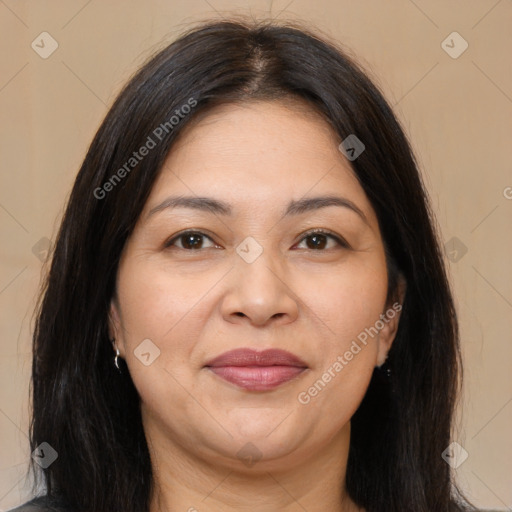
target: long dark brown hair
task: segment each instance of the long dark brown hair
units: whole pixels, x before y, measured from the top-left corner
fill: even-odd
[[[75,512],[147,512],[152,488],[152,468],[140,414],[138,394],[123,362],[123,375],[116,373],[108,330],[108,314],[121,252],[134,227],[164,161],[178,134],[196,115],[218,104],[260,99],[301,98],[324,117],[343,140],[353,133],[365,144],[365,150],[351,165],[375,211],[387,250],[390,294],[395,294],[399,273],[408,283],[399,328],[388,359],[389,379],[376,369],[363,401],[353,417],[346,481],[347,490],[353,501],[370,512],[441,512],[470,510],[441,455],[451,442],[454,412],[461,386],[461,362],[456,314],[428,199],[410,144],[386,100],[357,63],[340,46],[294,23],[224,21],[201,23],[155,55],[135,74],[116,99],[93,140],[76,179],[55,244],[52,261],[38,307],[33,343],[31,450],[46,441],[58,452],[58,459],[44,471],[32,461],[35,484],[44,483],[48,504],[67,506]],[[149,135],[157,143],[144,158],[128,164],[134,152],[147,143]]]

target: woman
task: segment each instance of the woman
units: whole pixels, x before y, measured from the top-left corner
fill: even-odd
[[[461,373],[457,320],[428,201],[410,146],[387,102],[361,70],[335,45],[291,24],[211,22],[190,31],[151,59],[126,85],[97,131],[75,183],[57,240],[48,279],[40,305],[34,338],[31,444],[36,488],[41,473],[47,494],[18,509],[107,512],[236,511],[431,512],[474,510],[457,489],[443,455],[452,441],[450,437]]]

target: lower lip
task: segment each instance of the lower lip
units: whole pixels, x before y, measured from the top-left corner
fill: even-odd
[[[233,366],[228,366],[224,367],[207,367],[214,373],[225,380],[245,389],[256,391],[264,391],[272,389],[296,377],[303,372],[306,368],[290,366],[270,366],[266,367],[256,366],[247,366],[243,367]]]

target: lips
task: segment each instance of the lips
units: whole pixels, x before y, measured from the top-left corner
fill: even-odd
[[[290,352],[278,349],[270,349],[262,351],[256,351],[252,349],[236,349],[220,355],[209,361],[205,366],[217,376],[242,388],[255,391],[264,391],[272,389],[296,377],[305,371],[308,367],[304,361]]]
[[[270,349],[262,351],[258,351],[251,349],[235,349],[224,353],[209,361],[205,366],[211,367],[230,366],[235,366],[239,367],[246,366],[260,366],[264,367],[271,366],[290,366],[307,368],[306,363],[292,353],[278,349]]]

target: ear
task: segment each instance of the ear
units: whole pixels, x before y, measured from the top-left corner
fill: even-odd
[[[120,350],[120,354],[123,358],[124,350],[124,340],[122,334],[121,323],[120,319],[119,306],[115,297],[111,299],[111,300],[108,318],[108,323],[109,339],[114,340],[114,351],[116,347]]]
[[[399,326],[400,314],[402,310],[402,305],[404,301],[406,292],[406,282],[401,274],[398,279],[397,288],[397,292],[395,296],[395,300],[387,304],[385,311],[381,314],[380,319],[382,323],[379,326],[385,325],[379,330],[378,341],[378,349],[377,366],[383,365],[387,358],[388,354],[396,335]]]

